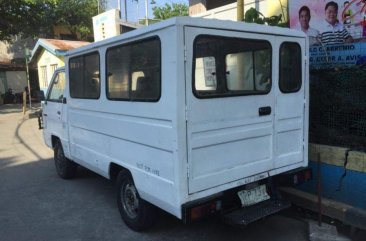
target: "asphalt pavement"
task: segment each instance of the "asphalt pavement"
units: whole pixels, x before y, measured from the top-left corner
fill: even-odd
[[[120,217],[115,200],[114,184],[106,179],[80,167],[76,178],[71,180],[63,180],[58,177],[55,170],[53,160],[53,151],[44,145],[42,133],[38,128],[37,119],[22,115],[21,105],[2,105],[0,109],[0,241],[79,241],[83,240],[94,241],[112,240],[139,241],[162,241],[166,240],[189,241],[193,240],[212,241],[237,241],[241,240],[252,241],[260,240],[283,241],[303,241],[308,240],[308,225],[306,221],[298,216],[287,212],[272,216],[254,223],[242,229],[231,227],[223,223],[218,218],[210,218],[186,225],[176,218],[161,211],[154,226],[148,231],[143,233],[137,233],[127,228]]]

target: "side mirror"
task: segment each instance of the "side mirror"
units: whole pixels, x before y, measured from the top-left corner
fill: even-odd
[[[63,97],[62,102],[63,104],[67,104],[67,100],[66,97]]]

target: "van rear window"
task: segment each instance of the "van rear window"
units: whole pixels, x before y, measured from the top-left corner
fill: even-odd
[[[271,76],[272,64],[272,49],[269,42],[262,40],[234,38],[206,35],[200,35],[194,41],[193,82],[193,91],[196,97],[200,98],[245,95],[265,94],[270,91],[272,82]]]
[[[301,76],[302,72],[301,62],[302,58],[301,52],[301,48],[299,44],[294,42],[285,42],[281,44],[280,51],[280,73],[279,84],[280,90],[284,93],[291,93],[299,91],[302,85],[302,80]]]

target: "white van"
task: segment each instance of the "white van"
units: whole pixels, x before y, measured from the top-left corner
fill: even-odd
[[[308,44],[306,36],[301,32],[289,29],[237,22],[184,17],[175,18],[70,51],[66,57],[66,67],[55,71],[43,108],[44,138],[47,145],[54,149],[57,173],[64,179],[75,176],[77,164],[83,166],[107,178],[117,181],[117,198],[119,210],[124,221],[131,228],[138,231],[149,227],[154,220],[154,213],[158,207],[185,221],[193,220],[212,213],[220,213],[233,222],[240,216],[240,223],[248,223],[266,215],[279,211],[286,206],[274,191],[272,177],[288,171],[307,166],[308,158]],[[241,214],[232,211],[241,210]]]

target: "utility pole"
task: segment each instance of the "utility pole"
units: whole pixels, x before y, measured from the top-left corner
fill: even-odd
[[[148,2],[149,1],[145,0],[145,25],[148,26]]]
[[[119,11],[119,18],[122,19],[121,12],[121,1],[119,0],[118,1],[117,5],[118,3],[118,7],[117,7]]]
[[[128,1],[124,0],[125,10],[124,8],[125,14],[125,20],[127,23],[127,2]]]
[[[237,0],[237,21],[243,21],[244,17],[244,0]]]
[[[137,20],[138,25],[139,23],[139,2],[140,1],[136,0],[137,6],[137,14],[136,12]]]
[[[29,74],[29,66],[28,68],[30,54],[29,51],[28,47],[27,47],[25,43],[24,47],[24,51],[26,67],[27,87],[28,85],[28,94],[27,92],[29,99],[29,106],[30,110],[32,109],[31,96],[31,90]]]

